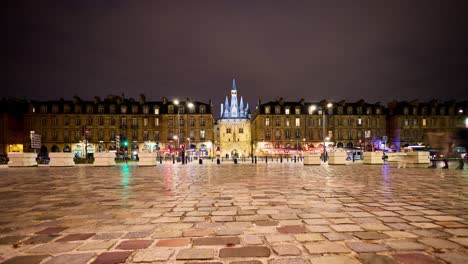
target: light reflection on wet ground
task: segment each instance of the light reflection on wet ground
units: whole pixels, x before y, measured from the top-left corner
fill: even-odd
[[[265,237],[278,233],[276,227],[287,226],[304,226],[306,233],[314,233],[325,239],[324,233],[336,233],[350,235],[353,241],[365,241],[356,236],[356,232],[377,232],[383,236],[370,242],[383,245],[394,240],[409,242],[407,237],[394,237],[382,238],[386,231],[406,231],[414,233],[409,241],[422,245],[426,254],[444,259],[440,254],[457,254],[465,258],[468,235],[468,171],[416,168],[399,168],[387,165],[311,166],[290,163],[228,164],[218,165],[209,163],[201,165],[193,163],[186,165],[165,164],[154,167],[139,167],[132,165],[121,165],[113,167],[37,168],[0,169],[0,242],[11,236],[22,236],[15,244],[26,240],[45,227],[62,226],[69,228],[60,234],[91,232],[97,234],[104,232],[114,232],[123,226],[122,233],[126,233],[133,228],[148,231],[147,238],[157,244],[157,231],[166,228],[164,220],[168,220],[194,224],[190,227],[195,229],[202,223],[218,223],[214,228],[228,228],[228,223],[242,222],[255,226],[257,220],[247,220],[241,217],[244,212],[270,221],[273,227],[262,233],[249,233],[247,227],[237,234],[242,240],[246,234],[259,236],[263,246],[272,249],[275,245]],[[456,242],[457,247],[441,248],[424,242],[425,236],[418,234],[418,230],[439,231],[444,234],[441,239],[451,243]],[[24,245],[16,250],[4,243],[0,248],[0,259],[26,254],[25,250],[35,245]],[[287,241],[300,249],[299,258],[307,259],[316,255],[312,250],[308,250],[302,240]],[[350,256],[363,260],[362,252],[352,246],[344,238],[336,243],[349,248]],[[221,221],[209,212],[231,210],[237,212]],[[382,250],[383,255],[389,256],[402,250]],[[334,224],[348,224],[349,230],[336,229]],[[191,222],[186,220],[192,215],[204,216]],[[278,259],[281,254],[273,253],[268,259]],[[171,262],[176,258],[179,249],[175,249]],[[347,216],[333,217],[333,213],[342,213]],[[311,214],[323,221],[309,219]],[[317,225],[327,232],[317,231]],[[94,250],[95,255],[106,250]],[[214,259],[221,258],[215,254]]]

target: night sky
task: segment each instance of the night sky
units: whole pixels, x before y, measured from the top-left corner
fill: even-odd
[[[11,96],[42,100],[71,99],[75,94],[85,99],[112,94],[138,99],[139,94],[144,93],[148,100],[160,100],[164,96],[170,99],[177,97],[207,102],[211,98],[216,108],[229,95],[232,77],[237,78],[238,92],[253,108],[259,98],[264,102],[282,97],[293,102],[305,97],[306,101],[318,101],[323,99],[355,101],[361,100],[386,103],[392,100],[413,100],[426,101],[434,98],[442,100],[468,100],[468,9],[463,1],[396,1],[315,1],[311,0],[295,1],[111,1],[99,0],[81,1],[2,1],[0,18],[2,29],[1,47],[3,52],[0,96]]]

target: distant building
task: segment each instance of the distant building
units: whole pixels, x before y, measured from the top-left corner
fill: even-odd
[[[325,101],[307,102],[303,99],[298,101],[286,101],[281,98],[267,103],[258,102],[252,120],[249,107],[242,97],[238,98],[236,80],[232,79],[231,98],[227,97],[221,108],[219,120],[215,121],[211,102],[170,101],[164,98],[160,101],[147,101],[143,95],[137,100],[116,96],[109,96],[102,100],[98,97],[88,101],[75,97],[71,100],[42,101],[30,101],[15,99],[0,99],[0,154],[10,152],[33,152],[31,145],[31,133],[41,135],[41,152],[71,152],[80,157],[102,151],[124,151],[134,156],[143,151],[152,151],[164,156],[176,155],[183,148],[189,156],[203,156],[242,157],[272,155],[300,155],[305,151],[322,151],[324,144],[328,148],[358,148],[366,151],[389,149],[400,151],[407,146],[427,146],[449,154],[461,146],[467,149],[468,121],[468,101],[441,102],[434,100],[427,102],[410,101],[390,102],[387,107],[377,103],[373,104],[360,100],[356,102],[333,102]]]
[[[230,105],[227,96],[224,104],[221,104],[221,116],[218,122],[219,136],[219,148],[217,148],[217,154],[223,157],[249,157],[251,154],[251,129],[250,112],[248,103],[244,106],[243,97],[240,98],[240,104],[237,98],[237,89],[235,79],[232,80]]]
[[[193,102],[193,107],[189,108],[189,101],[183,101],[178,104],[165,98],[161,101],[147,102],[143,96],[137,101],[116,96],[110,96],[104,100],[100,100],[97,96],[94,101],[84,101],[77,97],[70,101],[65,100],[41,102],[30,102],[28,111],[25,115],[25,135],[29,135],[30,131],[41,134],[43,149],[49,152],[73,152],[77,156],[83,157],[86,152],[91,155],[95,152],[124,149],[130,155],[135,155],[141,151],[152,151],[164,156],[176,154],[179,147],[177,143],[184,144],[191,155],[209,156],[213,153],[212,145],[214,138],[213,131],[214,121],[211,103]],[[30,149],[29,137],[24,136],[24,148],[26,152]],[[126,141],[128,146],[123,146]]]
[[[378,104],[371,104],[360,101],[353,103],[342,101],[336,103],[325,101],[317,102],[305,102],[304,98],[297,102],[288,102],[281,99],[265,103],[259,102],[253,120],[252,135],[254,154],[259,156],[268,155],[284,156],[299,155],[304,151],[322,151],[324,143],[327,147],[347,148],[361,148],[370,150],[379,148],[386,130],[385,123],[385,108]],[[331,103],[331,108],[326,106]]]
[[[457,135],[468,129],[468,102],[460,102],[450,101],[442,103],[436,100],[433,100],[427,103],[422,103],[417,101],[405,102],[392,102],[388,104],[387,126],[388,130],[390,147],[398,150],[404,147],[415,145],[428,145],[436,149],[440,149],[445,152],[451,152],[455,146],[460,143],[455,140]]]
[[[26,100],[11,98],[4,98],[0,100],[0,154],[5,154],[8,152],[23,152],[23,139],[26,135],[24,133],[24,115],[27,110],[27,106],[28,102]],[[27,135],[29,136],[29,132]]]

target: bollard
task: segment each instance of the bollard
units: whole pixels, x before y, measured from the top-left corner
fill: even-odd
[[[265,156],[265,163],[268,163],[268,158],[269,157]]]
[[[257,156],[255,156],[255,164],[257,164]]]
[[[237,158],[232,159],[234,160],[234,164],[238,164],[238,162]]]
[[[298,162],[297,161],[296,158],[298,157],[294,156],[294,163]]]
[[[217,158],[217,163],[218,165],[221,164],[220,160],[221,159]]]
[[[284,162],[283,161],[283,157],[281,155],[280,157],[280,163]]]
[[[172,159],[174,165],[175,163],[175,157],[173,155]]]
[[[203,164],[203,159],[201,158],[199,158],[199,164]]]

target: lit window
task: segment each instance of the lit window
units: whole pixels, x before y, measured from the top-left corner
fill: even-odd
[[[154,124],[156,127],[159,126],[159,118],[154,118]]]
[[[266,117],[265,120],[265,126],[269,127],[268,126],[270,125],[270,121],[269,117]]]
[[[205,139],[205,130],[200,130],[200,139],[203,140]]]
[[[295,108],[295,113],[296,115],[300,115],[300,108]]]
[[[298,127],[300,126],[300,118],[295,118],[295,126]]]
[[[288,126],[290,126],[290,122],[288,117],[286,120],[286,126],[290,127]]]
[[[466,118],[465,119],[465,128],[468,128],[468,117]]]
[[[285,109],[285,114],[288,115],[290,114],[290,109],[288,108]]]
[[[265,107],[265,114],[270,114],[270,106],[266,106],[268,107]]]
[[[154,108],[154,113],[155,115],[159,115],[159,108]]]
[[[362,118],[358,118],[358,126],[362,126]]]
[[[423,120],[422,118],[422,126],[424,126],[424,128],[427,124],[425,117]]]

